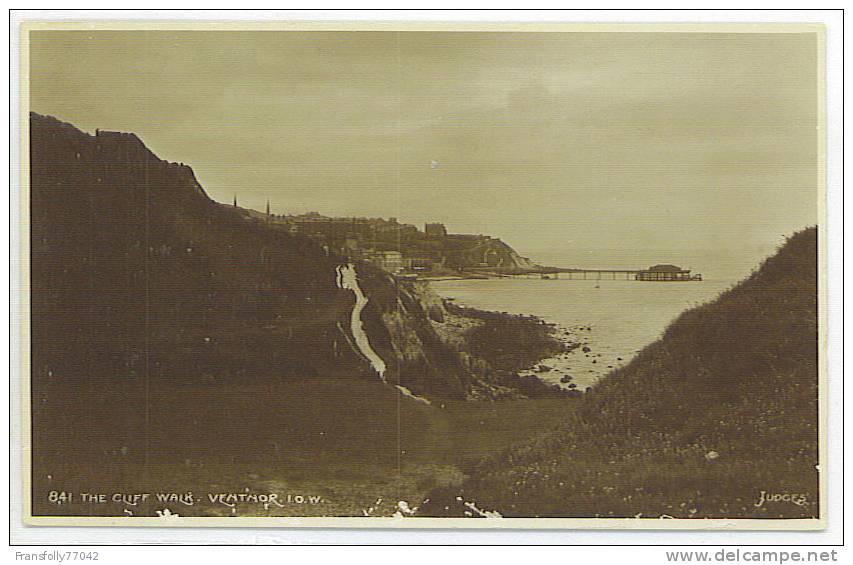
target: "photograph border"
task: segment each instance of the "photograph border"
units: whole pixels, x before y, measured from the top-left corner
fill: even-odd
[[[235,20],[225,21],[97,20],[93,21],[26,21],[21,24],[20,62],[20,211],[20,308],[23,315],[19,325],[22,435],[24,450],[22,473],[24,480],[23,517],[25,524],[43,526],[201,527],[245,527],[409,529],[589,529],[647,530],[821,530],[826,527],[828,474],[827,462],[828,386],[827,280],[826,153],[826,33],[824,24],[761,23],[511,23],[312,21],[251,22]],[[39,30],[270,30],[293,31],[427,31],[532,32],[543,33],[566,32],[588,32],[795,33],[815,33],[818,43],[818,105],[819,125],[817,133],[818,158],[819,266],[818,314],[819,322],[819,389],[820,517],[816,519],[710,519],[556,518],[505,518],[493,520],[475,520],[464,518],[369,518],[349,517],[337,518],[303,517],[264,518],[252,517],[181,517],[166,521],[160,518],[86,517],[48,517],[31,515],[29,491],[30,466],[29,373],[29,238],[28,224],[29,206],[28,33]]]

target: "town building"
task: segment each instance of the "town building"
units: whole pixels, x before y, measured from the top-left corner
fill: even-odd
[[[398,251],[388,250],[386,251],[372,250],[362,252],[362,258],[387,272],[394,273],[400,272],[404,266],[403,254]]]
[[[432,237],[444,237],[448,234],[445,225],[442,223],[426,223],[424,229],[425,235]]]

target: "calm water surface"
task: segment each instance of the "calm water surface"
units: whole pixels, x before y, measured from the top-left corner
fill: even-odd
[[[609,371],[629,361],[638,351],[658,338],[669,324],[684,310],[711,300],[723,290],[734,285],[736,280],[707,280],[700,282],[669,282],[665,283],[618,280],[599,280],[488,279],[436,281],[429,283],[438,294],[455,299],[461,305],[482,309],[517,314],[532,314],[559,326],[561,335],[583,343],[591,351],[585,352],[579,348],[568,354],[542,362],[554,370],[535,373],[545,381],[556,382],[569,374],[578,388],[583,390]]]

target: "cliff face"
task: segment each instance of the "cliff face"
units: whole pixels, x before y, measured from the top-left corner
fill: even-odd
[[[508,270],[531,269],[535,267],[529,259],[521,256],[510,246],[499,239],[489,238],[464,247],[448,254],[448,265],[457,268],[467,269],[474,268],[490,268],[498,270]]]
[[[219,383],[323,377],[378,379],[376,373],[354,342],[350,323],[355,299],[352,292],[338,288],[335,269],[346,261],[308,237],[285,232],[208,198],[189,167],[157,158],[136,135],[100,131],[93,137],[53,118],[31,115],[31,201],[33,394],[46,393],[55,384],[79,383],[81,391],[96,393],[100,386],[125,387],[130,396],[156,381],[168,386],[202,382]],[[365,262],[356,266],[360,285],[369,300],[360,317],[371,344],[387,365],[386,381],[427,398],[489,398],[507,391],[490,384],[488,371],[458,348],[441,341],[430,322],[444,315],[441,300],[426,287],[398,280]]]
[[[157,158],[135,135],[101,131],[94,137],[56,119],[31,115],[31,202],[33,390],[36,397],[58,384],[77,384],[81,394],[96,393],[101,386],[124,387],[129,395],[140,393],[154,381],[169,386],[201,382],[220,383],[336,376],[345,379],[378,377],[354,343],[349,324],[355,296],[336,285],[336,267],[345,261],[307,237],[276,230],[208,198],[189,167]],[[428,318],[441,315],[440,300],[363,262],[357,266],[359,282],[369,300],[360,317],[371,343],[387,364],[386,380],[427,398],[464,398],[490,396],[482,371],[473,370],[460,353],[440,340]]]

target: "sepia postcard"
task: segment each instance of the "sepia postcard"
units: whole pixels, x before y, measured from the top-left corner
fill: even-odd
[[[812,24],[496,24],[86,21],[24,23],[21,33],[23,339],[24,521],[31,525],[413,528],[820,529],[826,527],[825,370],[825,114],[824,27]]]

